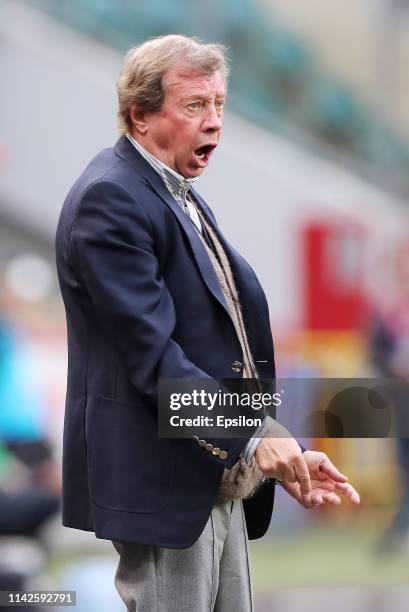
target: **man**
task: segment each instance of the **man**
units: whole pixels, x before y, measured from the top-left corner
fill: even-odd
[[[58,273],[67,316],[69,360],[64,446],[63,487],[63,521],[66,526],[95,531],[97,537],[112,540],[121,557],[115,583],[129,610],[204,611],[248,611],[253,609],[248,565],[247,538],[261,538],[270,523],[276,477],[304,507],[341,501],[336,490],[358,503],[358,494],[322,452],[302,451],[293,437],[272,437],[273,420],[265,421],[253,439],[159,439],[157,432],[158,380],[166,379],[274,378],[274,354],[265,295],[252,269],[224,238],[209,207],[192,187],[207,165],[220,139],[228,69],[222,48],[174,34],[149,41],[129,51],[118,82],[119,120],[122,135],[113,149],[103,150],[88,166],[68,194],[61,214],[56,241]]]

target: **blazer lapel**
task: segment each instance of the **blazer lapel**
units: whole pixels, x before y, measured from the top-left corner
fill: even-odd
[[[215,218],[212,211],[201,196],[197,192],[192,189],[194,195],[202,210],[212,225],[228,257],[230,264],[232,267],[237,281],[242,279],[242,276],[246,277],[249,271],[250,267],[246,260],[235,250],[225,238],[219,229]]]
[[[117,142],[115,146],[115,150],[118,155],[130,163],[149,183],[158,196],[163,200],[172,211],[178,220],[188,238],[196,261],[201,274],[209,290],[230,316],[226,301],[222,291],[212,264],[204,246],[191,220],[174,198],[169,191],[158,174],[139,153],[124,135]]]

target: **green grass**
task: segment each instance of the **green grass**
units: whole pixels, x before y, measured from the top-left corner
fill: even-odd
[[[375,554],[374,548],[378,535],[374,528],[342,529],[325,526],[324,529],[313,528],[295,535],[269,537],[251,544],[255,588],[258,592],[269,591],[280,588],[348,586],[355,587],[384,587],[409,585],[409,541],[403,542],[400,551],[386,555]]]

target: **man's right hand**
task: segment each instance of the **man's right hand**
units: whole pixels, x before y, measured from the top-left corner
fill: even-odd
[[[267,476],[291,482],[299,482],[302,495],[309,495],[311,491],[311,482],[308,468],[299,445],[296,441],[284,427],[275,422],[267,437],[264,437],[260,442],[255,453],[255,459],[263,473]],[[281,437],[272,437],[277,435]]]

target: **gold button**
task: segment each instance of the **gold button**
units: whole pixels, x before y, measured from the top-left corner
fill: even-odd
[[[221,450],[219,454],[219,458],[222,459],[226,459],[228,456],[228,452],[227,452],[223,450]]]
[[[238,373],[241,372],[243,366],[241,362],[237,361],[234,361],[231,367],[231,368],[233,371]]]
[[[212,451],[213,449],[213,445],[209,443],[207,443],[205,447],[207,449],[205,450]]]
[[[216,447],[214,447],[212,453],[213,455],[217,456],[219,455],[221,451],[220,452],[220,448]]]
[[[205,447],[206,445],[206,441],[202,439],[200,439],[199,442],[198,442],[201,447]]]

